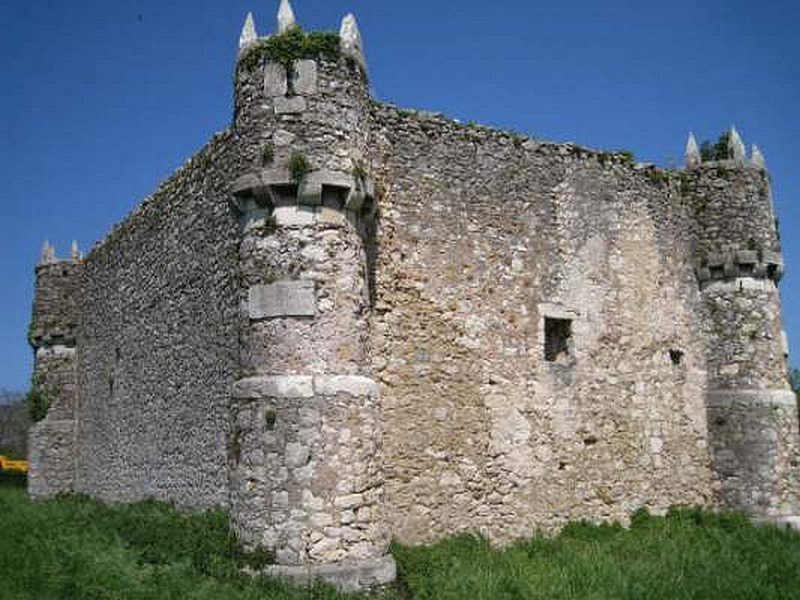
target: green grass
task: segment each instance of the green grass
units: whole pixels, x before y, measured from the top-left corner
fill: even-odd
[[[638,514],[629,530],[616,525],[597,526],[581,523],[571,525],[556,539],[537,537],[498,552],[481,539],[467,536],[457,537],[425,549],[393,545],[401,576],[397,586],[376,597],[386,600],[459,599],[726,599],[797,599],[800,588],[800,536],[772,528],[755,529],[740,515],[714,515],[705,511],[682,509],[661,518]],[[58,598],[117,599],[321,599],[348,598],[324,586],[297,590],[269,580],[254,580],[240,574],[240,567],[260,557],[242,556],[227,527],[227,516],[221,511],[189,516],[161,503],[147,502],[130,506],[106,506],[81,497],[67,497],[44,503],[30,503],[22,486],[24,478],[0,475],[0,513],[3,525],[0,540],[0,598],[45,600]]]

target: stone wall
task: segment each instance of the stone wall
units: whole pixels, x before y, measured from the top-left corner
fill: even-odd
[[[230,134],[218,136],[86,256],[81,329],[79,340],[76,490],[108,501],[132,501],[149,496],[196,508],[228,504],[227,444],[230,390],[238,369],[239,293],[237,274],[238,218],[228,203],[228,174],[237,168]]]
[[[404,542],[429,542],[458,531],[480,531],[501,542],[577,518],[625,520],[637,507],[663,510],[672,504],[711,504],[714,483],[709,464],[705,407],[705,344],[697,326],[700,297],[694,270],[691,210],[670,178],[652,169],[632,166],[625,157],[566,145],[548,144],[377,105],[371,139],[376,176],[387,190],[379,205],[373,359],[384,393],[388,520],[395,535]],[[567,351],[552,362],[545,359],[545,318],[572,321]]]

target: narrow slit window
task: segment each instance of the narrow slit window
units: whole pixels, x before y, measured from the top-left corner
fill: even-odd
[[[567,359],[571,356],[572,336],[572,320],[555,318],[545,317],[545,360],[549,362],[556,362]]]

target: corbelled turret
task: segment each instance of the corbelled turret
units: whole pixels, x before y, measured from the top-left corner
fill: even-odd
[[[277,563],[268,572],[297,579],[319,576],[331,578],[339,587],[353,590],[393,580],[395,567],[388,550],[389,535],[381,515],[383,497],[382,424],[378,383],[373,380],[367,347],[370,308],[367,260],[374,191],[368,162],[369,100],[360,33],[353,15],[345,16],[340,33],[302,33],[288,0],[281,1],[277,34],[253,41],[250,33],[237,63],[235,128],[247,166],[229,190],[242,223],[239,261],[246,323],[241,340],[241,377],[233,387],[235,424],[231,449],[231,512],[234,525],[247,547],[265,546],[276,554]]]
[[[798,434],[797,401],[787,382],[787,366],[778,282],[783,274],[783,262],[768,177],[761,152],[755,146],[751,159],[747,160],[744,142],[734,126],[727,135],[727,159],[703,162],[691,137],[687,149],[687,168],[681,175],[684,194],[693,206],[697,225],[697,275],[704,303],[707,344],[708,389],[707,396],[709,435],[713,466],[721,485],[721,503],[724,508],[742,510],[755,517],[775,519],[797,514],[800,509],[792,462],[800,449]]]

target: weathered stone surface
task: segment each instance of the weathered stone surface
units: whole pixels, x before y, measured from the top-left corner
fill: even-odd
[[[282,281],[270,284],[251,287],[249,291],[249,319],[259,319],[281,317],[312,317],[316,315],[316,305],[313,281],[303,280],[296,281]]]
[[[317,93],[317,65],[315,60],[300,60],[293,63],[294,76],[293,81],[293,85],[294,93],[300,95],[309,95]]]
[[[247,16],[240,35],[239,46],[240,51],[253,44],[259,39],[256,31],[255,22],[252,13],[248,12]]]
[[[288,83],[286,69],[282,64],[276,62],[268,61],[264,71],[264,90],[267,97],[282,97],[286,95],[288,88]]]
[[[728,146],[730,154],[733,160],[738,163],[744,163],[746,160],[746,151],[745,146],[737,129],[733,125],[729,131]]]
[[[377,559],[349,563],[310,567],[272,566],[265,568],[264,575],[285,579],[303,586],[308,585],[319,579],[333,586],[343,592],[355,592],[373,588],[379,588],[393,582],[396,577],[396,565],[392,556],[387,556]]]
[[[764,156],[758,146],[753,145],[751,155],[751,164],[758,168],[765,169],[766,165]]]
[[[239,380],[235,385],[233,395],[237,398],[252,399],[275,398],[311,398],[314,394],[313,378],[309,376],[273,376],[265,377],[261,376]]]
[[[307,105],[305,98],[298,96],[292,96],[290,97],[278,97],[274,98],[274,109],[276,115],[293,114],[297,114],[306,111]]]
[[[296,18],[290,2],[289,0],[281,0],[277,17],[278,34],[283,33],[297,25]]]
[[[363,43],[356,19],[353,14],[348,14],[343,18],[340,28],[340,45],[342,54],[356,61],[362,68],[366,69],[366,62],[363,49]]]
[[[700,165],[702,161],[700,151],[695,137],[693,133],[690,133],[687,143],[685,153],[685,163],[688,168],[694,168]]]

